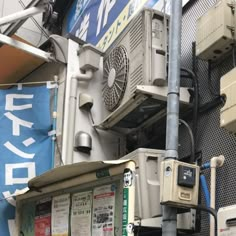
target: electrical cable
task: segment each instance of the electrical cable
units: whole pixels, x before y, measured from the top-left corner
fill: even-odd
[[[196,53],[196,41],[192,43],[192,70],[195,74],[196,76],[197,72],[197,62],[198,64]]]
[[[58,153],[59,154],[60,162],[63,166],[65,165],[62,158],[62,155],[58,142],[56,137],[55,141]]]
[[[232,47],[232,57],[233,63],[233,67],[236,67],[235,56],[235,42]]]
[[[88,111],[90,120],[92,124],[92,126],[99,140],[100,143],[101,138],[101,136],[99,132],[95,126],[93,115],[91,111],[91,109]],[[103,147],[102,150],[105,156],[106,156]],[[99,144],[101,144],[102,147],[102,143]]]
[[[181,119],[179,119],[180,123],[181,123],[187,128],[189,135],[191,143],[191,150],[190,163],[194,163],[195,161],[195,145],[193,133],[191,128],[186,121],[185,121]]]
[[[212,100],[206,103],[199,106],[199,114],[202,115],[207,113],[223,104],[224,104],[225,100],[226,99],[222,96],[217,96],[219,97],[216,97]],[[150,139],[149,139],[147,143],[143,146],[146,147],[150,146],[150,144],[155,143],[157,138],[159,138],[159,135],[155,135]],[[192,109],[189,109],[182,115],[182,119],[184,116],[185,120],[189,120],[191,119],[190,116],[192,113]]]
[[[205,114],[207,112],[212,111],[210,110],[214,109],[220,105],[224,104],[225,100],[226,99],[222,96],[217,96],[219,97],[216,97],[212,100],[204,104],[202,104],[199,108],[199,114]],[[184,116],[186,120],[188,116],[189,117],[192,112],[192,110],[189,110],[185,112],[183,118]]]
[[[91,121],[92,125],[94,126],[95,122],[94,121],[93,115],[91,111],[91,109],[89,110],[89,114]]]
[[[50,41],[51,40],[57,45],[61,52],[64,58],[65,62],[67,62],[67,58],[61,46],[54,38],[50,37]]]
[[[88,113],[89,113],[89,117],[91,121],[92,125],[93,128],[98,137],[100,138],[100,134],[95,126],[95,124],[92,112],[91,113],[91,108]]]
[[[209,60],[208,63],[208,87],[211,94],[215,97],[219,97],[221,95],[219,94],[215,91],[214,90],[213,85],[212,87],[212,83],[211,68],[212,70],[211,65],[211,60]]]
[[[99,142],[102,148],[102,153],[103,151],[104,156],[106,156],[105,149],[103,148],[103,144],[104,145],[101,141],[102,140],[101,135],[97,128],[96,129],[95,124],[92,112],[91,113],[91,108],[88,112],[90,121],[91,121],[91,126],[92,124],[93,129],[95,132],[98,138],[98,142]],[[106,142],[105,144],[108,145],[116,143],[114,144],[118,143],[117,142]],[[119,143],[118,145],[120,145]]]
[[[215,209],[209,207],[201,206],[203,205],[198,205],[195,207],[192,208],[198,210],[203,211],[209,213],[214,217],[215,223],[215,227],[216,231],[215,236],[217,236],[217,213]]]
[[[193,136],[196,143],[197,140],[197,131],[198,121],[199,103],[199,84],[198,79],[196,75],[193,71],[190,70],[185,68],[181,68],[181,71],[188,74],[189,78],[192,79],[194,88],[194,100],[193,117]],[[195,156],[196,148],[196,144],[195,142],[194,149],[194,155]],[[194,162],[195,161],[195,157],[194,156]]]

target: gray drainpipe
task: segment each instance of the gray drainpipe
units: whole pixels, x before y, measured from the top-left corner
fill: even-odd
[[[171,0],[171,7],[170,30],[170,35],[169,58],[168,86],[167,114],[166,139],[166,151],[165,155],[166,159],[178,159],[178,144],[179,122],[179,98],[180,80],[181,46],[181,36],[182,14],[182,0]],[[163,206],[162,234],[164,236],[177,236],[177,209],[167,206]]]

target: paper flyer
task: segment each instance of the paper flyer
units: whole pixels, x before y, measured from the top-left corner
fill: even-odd
[[[43,199],[36,203],[35,214],[34,226],[35,230],[35,236],[50,236],[51,234],[51,205],[52,203],[51,198],[45,198],[47,199]]]
[[[92,200],[92,193],[93,192],[89,191],[88,192],[84,192],[78,193],[72,195],[72,200],[71,219],[71,236],[91,236],[91,220]]]
[[[107,185],[95,188],[94,190],[93,199],[93,207],[92,226],[92,235],[101,236],[114,236],[114,224],[115,202],[115,185],[111,184],[112,185]]]
[[[70,194],[65,194],[63,195],[54,197],[52,201],[52,221],[51,219],[52,225],[52,236],[69,236],[69,224],[70,204]]]

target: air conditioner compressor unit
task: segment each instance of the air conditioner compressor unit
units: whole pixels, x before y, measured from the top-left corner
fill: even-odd
[[[166,114],[166,107],[168,90],[166,84],[167,58],[168,58],[167,51],[168,26],[169,18],[162,13],[151,9],[143,9],[129,24],[125,30],[121,34],[114,43],[105,53],[103,64],[103,85],[102,94],[105,108],[108,113],[104,113],[104,120],[97,126],[106,129],[114,127],[123,128],[138,128],[155,116],[155,120],[162,117]],[[180,88],[180,99],[181,105],[186,106],[189,102],[189,91],[185,88]]]

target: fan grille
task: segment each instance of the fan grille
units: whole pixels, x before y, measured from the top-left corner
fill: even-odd
[[[124,95],[127,83],[128,76],[129,62],[127,52],[124,46],[119,46],[114,49],[111,52],[104,62],[104,67],[103,84],[104,84],[102,92],[103,97],[106,108],[110,111],[113,111],[119,106]]]

